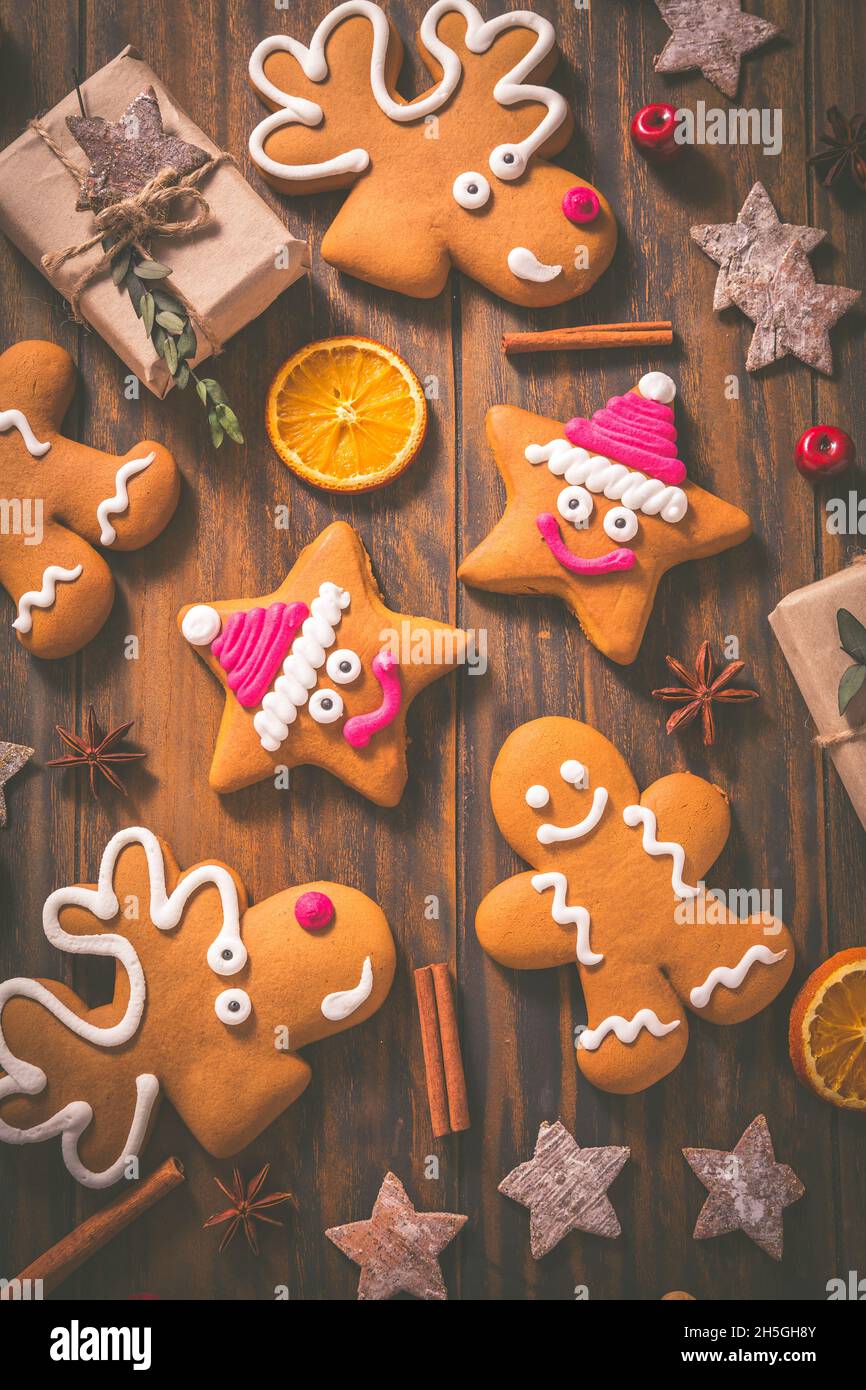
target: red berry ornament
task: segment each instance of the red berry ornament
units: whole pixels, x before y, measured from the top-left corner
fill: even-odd
[[[826,425],[816,425],[807,430],[798,441],[795,452],[795,464],[800,473],[811,481],[834,476],[845,470],[853,463],[856,452],[853,440],[847,433],[835,427]]]
[[[684,147],[675,139],[677,108],[668,103],[651,103],[638,111],[633,117],[630,128],[632,143],[639,153],[650,162],[661,163],[670,162],[678,157]]]

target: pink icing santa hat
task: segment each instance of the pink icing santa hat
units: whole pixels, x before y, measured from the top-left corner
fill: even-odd
[[[641,472],[666,484],[677,485],[686,479],[686,466],[677,456],[677,435],[672,404],[676,391],[674,382],[663,372],[651,372],[641,378],[636,392],[610,398],[604,408],[595,412],[590,420],[578,416],[565,425],[565,434],[572,444]]]

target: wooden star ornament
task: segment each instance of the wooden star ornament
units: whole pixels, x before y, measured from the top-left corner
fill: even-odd
[[[346,1256],[362,1268],[357,1295],[359,1301],[384,1301],[404,1292],[424,1301],[447,1300],[448,1295],[439,1263],[439,1256],[467,1222],[466,1215],[438,1212],[417,1212],[399,1179],[389,1171],[383,1180],[370,1219],[328,1229],[325,1234]]]
[[[530,1210],[530,1247],[533,1260],[544,1258],[569,1232],[577,1230],[610,1238],[619,1237],[622,1228],[606,1192],[628,1160],[631,1149],[619,1146],[581,1148],[561,1122],[541,1124],[532,1159],[513,1169],[500,1183],[498,1190]]]
[[[682,1151],[690,1166],[710,1194],[702,1208],[693,1233],[695,1239],[704,1239],[740,1230],[775,1260],[781,1260],[783,1252],[783,1210],[804,1196],[805,1188],[790,1166],[776,1162],[772,1139],[766,1118],[761,1114],[752,1121],[732,1151],[687,1148]]]
[[[187,605],[177,617],[182,634],[224,687],[226,702],[210,772],[210,784],[217,792],[230,792],[273,776],[275,768],[310,764],[323,768],[380,806],[397,805],[407,781],[406,716],[414,697],[465,658],[467,634],[442,622],[395,612],[385,607],[361,539],[347,523],[335,522],[305,548],[279,588],[269,595]]]
[[[5,796],[5,785],[18,773],[34,754],[34,748],[9,742],[0,741],[0,827],[6,827],[8,818]]]
[[[101,117],[67,116],[67,127],[92,162],[82,181],[80,207],[98,212],[111,204],[136,193],[165,168],[171,167],[182,177],[206,164],[211,156],[203,150],[165,132],[157,95],[150,85],[139,93],[115,123]]]
[[[778,26],[753,14],[742,11],[741,0],[656,0],[657,7],[672,33],[662,53],[654,59],[655,72],[678,73],[699,69],[706,79],[731,99],[735,98],[738,90],[742,58],[782,33]]]
[[[636,658],[663,574],[677,564],[718,553],[745,540],[752,529],[746,513],[687,480],[685,465],[678,458],[672,403],[677,389],[669,376],[651,371],[629,393],[611,398],[591,419],[575,418],[565,425],[518,408],[497,405],[487,414],[487,435],[506,488],[506,510],[500,522],[461,564],[458,575],[469,586],[511,594],[548,594],[562,599],[576,616],[589,640],[613,661],[628,665]]]

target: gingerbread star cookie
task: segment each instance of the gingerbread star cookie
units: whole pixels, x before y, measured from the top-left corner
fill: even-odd
[[[560,1121],[553,1124],[541,1123],[533,1158],[512,1170],[499,1185],[500,1192],[530,1209],[530,1246],[532,1258],[538,1260],[544,1257],[571,1231],[578,1230],[610,1238],[619,1237],[622,1228],[606,1192],[631,1155],[629,1148],[617,1146],[581,1148]]]
[[[490,776],[494,816],[506,841],[533,868],[495,885],[478,906],[475,925],[481,945],[497,962],[514,969],[542,969],[577,962],[589,1021],[577,1034],[577,1064],[590,1082],[609,1092],[634,1094],[670,1073],[684,1057],[689,1036],[685,1007],[711,1022],[728,1025],[748,1019],[770,1003],[790,979],[795,947],[785,925],[764,911],[740,920],[724,898],[706,892],[704,877],[723,849],[731,827],[728,800],[722,789],[686,772],[661,777],[641,793],[624,758],[600,732],[576,720],[548,716],[523,725],[508,736]]]
[[[624,665],[636,658],[662,575],[676,564],[718,553],[747,539],[751,529],[747,514],[687,480],[685,464],[677,457],[677,438],[672,403],[677,389],[669,376],[652,371],[628,394],[614,397],[590,419],[576,418],[565,425],[511,406],[496,406],[487,413],[487,434],[506,487],[507,506],[502,520],[461,565],[457,575],[470,586],[511,594],[548,594],[561,598],[575,614],[588,638],[608,657]]]
[[[678,73],[699,69],[705,78],[732,100],[737,94],[742,58],[767,43],[781,32],[778,26],[758,16],[742,10],[742,0],[656,0],[656,5],[672,33],[662,53],[654,59],[655,72]]]
[[[352,527],[336,521],[302,552],[280,587],[270,595],[188,605],[178,618],[183,635],[218,679],[226,692],[226,704],[210,772],[210,784],[218,792],[230,792],[272,776],[275,768],[312,764],[326,769],[379,806],[397,805],[406,783],[406,715],[414,696],[465,658],[465,633],[446,624],[393,612],[383,603],[366,551]]]
[[[362,1267],[357,1296],[359,1301],[387,1300],[403,1292],[422,1300],[446,1300],[448,1295],[439,1264],[439,1255],[460,1231],[468,1219],[465,1215],[435,1212],[417,1212],[399,1179],[389,1171],[383,1181],[370,1219],[328,1229],[325,1234],[346,1256]]]
[[[686,1148],[683,1153],[688,1163],[710,1194],[702,1208],[693,1234],[695,1239],[704,1239],[740,1230],[775,1260],[781,1260],[783,1252],[783,1210],[805,1195],[805,1188],[791,1168],[776,1161],[772,1139],[765,1116],[761,1114],[752,1121],[732,1151]]]
[[[74,394],[76,371],[68,352],[48,342],[24,340],[0,355],[0,496],[8,500],[10,523],[0,534],[0,580],[18,608],[13,626],[22,645],[35,656],[58,659],[78,651],[97,634],[110,614],[115,583],[104,559],[93,546],[132,551],[149,543],[164,529],[174,512],[179,496],[179,474],[172,454],[149,439],[136,444],[123,456],[109,455],[64,437],[59,429]]]

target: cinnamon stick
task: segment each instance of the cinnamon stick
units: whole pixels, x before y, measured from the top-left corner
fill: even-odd
[[[419,1014],[430,1112],[434,1137],[439,1138],[451,1132],[445,1073],[433,976],[430,966],[416,969],[414,975]]]
[[[452,983],[447,963],[437,963],[431,967],[437,1007],[451,1131],[456,1132],[468,1129],[470,1125],[468,1102]]]
[[[43,1296],[49,1294],[125,1228],[184,1180],[184,1170],[178,1159],[171,1157],[146,1179],[136,1182],[132,1190],[87,1219],[18,1274],[18,1280],[42,1281]],[[0,1294],[0,1300],[12,1298],[12,1291],[8,1288]]]
[[[670,345],[673,341],[672,322],[667,320],[568,327],[538,332],[505,333],[502,339],[502,347],[506,355],[534,352],[630,347],[638,348]]]

